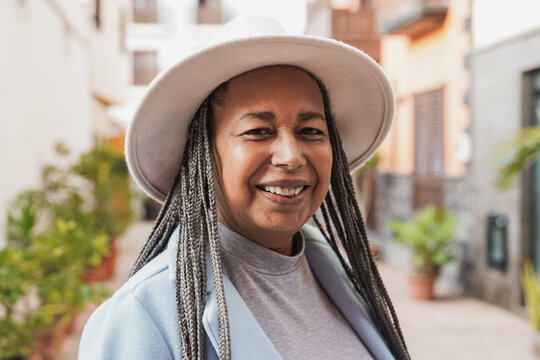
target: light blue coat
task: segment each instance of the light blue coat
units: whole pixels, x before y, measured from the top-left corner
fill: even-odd
[[[167,250],[156,257],[132,277],[108,300],[95,311],[87,323],[83,332],[79,350],[79,359],[131,359],[181,359],[181,344],[176,305],[175,286],[176,241],[170,241]],[[333,251],[316,228],[306,225],[301,230],[306,240],[305,253],[309,264],[316,278],[362,340],[375,359],[394,359],[384,341],[375,329],[366,311],[366,305],[354,289]],[[232,360],[271,359],[282,359],[230,281],[224,276],[224,285],[228,310],[231,335]],[[206,307],[203,314],[203,322],[207,337],[207,359],[218,359],[217,352],[219,339],[218,328],[217,302],[210,265],[207,264],[208,272]],[[177,239],[176,231],[170,239]]]

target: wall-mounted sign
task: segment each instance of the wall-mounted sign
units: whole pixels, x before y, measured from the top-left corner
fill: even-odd
[[[487,240],[488,244],[488,263],[490,267],[498,269],[503,272],[506,272],[508,255],[507,246],[507,227],[508,221],[506,216],[502,215],[490,214],[488,217]]]

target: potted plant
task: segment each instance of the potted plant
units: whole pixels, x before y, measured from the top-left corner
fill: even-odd
[[[82,275],[86,268],[100,266],[103,257],[109,250],[108,236],[95,227],[90,209],[87,189],[73,178],[79,176],[71,170],[47,165],[43,172],[43,183],[40,188],[20,193],[8,211],[7,228],[8,246],[0,252],[0,333],[9,335],[0,337],[0,359],[26,358],[32,353],[38,353],[41,359],[53,358],[69,321],[76,312],[81,311],[88,300],[99,303],[109,294],[100,284],[87,284]]]
[[[90,214],[90,226],[97,232],[108,234],[111,251],[103,259],[104,267],[96,268],[86,272],[86,278],[91,279],[103,280],[112,276],[114,270],[116,254],[116,238],[124,232],[134,219],[134,212],[131,204],[133,195],[129,185],[129,173],[123,155],[107,145],[101,145],[81,155],[77,163],[71,168],[75,173],[89,182],[92,196],[92,202],[89,210]]]
[[[89,264],[100,260],[102,255],[107,249],[106,238],[87,234],[71,222],[56,219],[54,225],[43,232],[31,237],[29,245],[21,247],[8,246],[0,251],[0,312],[4,315],[0,319],[0,333],[5,334],[0,337],[0,359],[10,359],[25,358],[34,353],[39,353],[41,359],[54,359],[68,324],[74,313],[81,311],[88,300],[99,303],[109,294],[99,283],[90,285],[83,282],[81,273]]]
[[[521,275],[521,282],[523,289],[524,300],[527,309],[530,322],[535,331],[535,335],[533,345],[533,350],[536,356],[540,358],[540,289],[539,280],[530,261],[526,260],[523,265],[523,269]]]
[[[405,220],[392,220],[388,222],[390,229],[395,233],[393,240],[408,247],[411,251],[411,256],[410,260],[412,267],[412,273],[410,277],[411,294],[414,298],[421,299],[431,299],[433,296],[433,289],[435,281],[439,273],[440,267],[452,260],[453,256],[450,247],[453,241],[454,234],[459,222],[455,214],[442,208],[438,208],[432,205],[429,205],[415,215],[413,219],[409,221]]]

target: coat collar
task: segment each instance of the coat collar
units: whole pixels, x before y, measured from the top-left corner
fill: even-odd
[[[358,295],[333,251],[320,234],[319,230],[309,225],[304,225],[301,230],[305,238],[305,254],[311,269],[320,284],[362,340],[375,359],[394,359],[383,339],[375,328],[371,319],[364,300]],[[223,276],[231,336],[232,359],[247,359],[260,358],[260,354],[265,354],[265,359],[282,359],[258,323],[236,289],[227,277]],[[207,292],[206,307],[203,314],[203,323],[209,340],[213,347],[212,352],[217,353],[219,342],[217,300],[209,257],[207,255]],[[178,233],[178,228],[172,235],[168,245],[167,252],[169,267],[169,280],[175,282],[176,257]]]
[[[367,305],[361,296],[357,293],[334,252],[324,239],[318,229],[309,225],[304,225],[301,230],[306,240],[306,247],[305,254],[311,269],[320,284],[356,332],[372,355],[376,359],[386,359],[390,360],[394,358],[383,339],[375,328],[369,313]]]
[[[265,354],[265,359],[281,359],[279,354],[247,306],[234,286],[226,276],[223,276],[223,283],[226,296],[227,309],[229,316],[229,324],[231,336],[231,343],[232,359],[239,360],[248,360],[260,358],[261,354]],[[217,298],[214,286],[214,280],[209,255],[206,259],[207,285],[207,292],[206,305],[203,315],[203,324],[209,341],[207,341],[207,354],[209,359],[217,358],[219,346],[219,331]],[[179,231],[177,228],[171,237],[168,245],[167,252],[169,267],[169,281],[175,282],[176,257]]]

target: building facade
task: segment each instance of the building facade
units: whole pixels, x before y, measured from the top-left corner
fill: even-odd
[[[408,253],[389,241],[392,235],[387,225],[389,219],[406,219],[428,204],[436,204],[456,211],[461,219],[456,250],[461,261],[446,267],[439,282],[439,292],[461,293],[471,287],[469,249],[472,245],[472,222],[470,188],[468,169],[470,161],[470,74],[468,63],[471,48],[470,25],[470,3],[466,0],[415,1],[377,0],[312,1],[308,17],[308,27],[323,17],[321,13],[325,8],[321,3],[326,3],[331,12],[331,36],[361,49],[381,64],[393,84],[397,99],[395,123],[389,136],[380,150],[375,184],[370,187],[370,194],[359,194],[363,201],[373,195],[365,214],[370,228],[370,241],[376,244],[385,260],[403,268],[408,268]]]
[[[520,280],[520,271],[523,259],[527,258],[533,261],[538,272],[540,265],[540,234],[539,230],[540,190],[539,165],[535,164],[523,172],[506,191],[497,190],[494,185],[503,146],[515,136],[521,128],[540,125],[540,22],[536,15],[540,9],[538,1],[519,0],[509,8],[507,2],[476,0],[473,7],[473,20],[474,50],[471,57],[472,79],[472,110],[474,145],[472,167],[473,189],[475,195],[474,208],[474,234],[476,241],[475,255],[477,259],[474,280],[474,291],[477,296],[518,313],[524,313]],[[503,15],[505,22],[493,20]]]
[[[59,140],[72,150],[73,156],[87,150],[97,141],[107,135],[105,106],[122,101],[128,83],[125,69],[130,69],[130,56],[122,47],[122,28],[123,14],[129,14],[131,2],[127,0],[104,1],[37,0],[32,1],[4,1],[0,3],[0,42],[4,47],[0,61],[3,70],[0,83],[0,112],[2,127],[0,134],[0,162],[3,166],[3,175],[0,190],[0,247],[4,244],[4,228],[7,208],[19,192],[39,185],[42,166],[56,160],[53,147]]]
[[[386,240],[392,236],[387,226],[388,219],[409,219],[412,214],[429,204],[445,207],[457,213],[460,219],[456,249],[459,261],[445,267],[438,285],[439,291],[452,294],[470,291],[472,258],[469,249],[473,246],[470,186],[468,175],[468,167],[470,160],[470,74],[468,63],[471,48],[470,25],[470,2],[465,0],[433,1],[403,1],[381,0],[375,2],[377,29],[382,36],[381,53],[381,64],[391,80],[397,97],[395,124],[380,154],[381,159],[378,167],[377,198],[377,223],[374,233]],[[400,249],[385,241],[384,246],[387,260],[406,267],[405,257]]]
[[[388,241],[392,235],[387,226],[388,219],[409,219],[415,211],[430,203],[442,206],[458,213],[461,223],[457,235],[457,261],[445,267],[436,289],[439,294],[466,294],[475,296],[523,315],[524,311],[519,275],[523,259],[528,257],[540,271],[540,165],[536,164],[525,170],[506,192],[497,190],[495,184],[502,147],[523,128],[540,125],[540,22],[536,15],[540,10],[540,3],[532,0],[518,0],[511,6],[504,0],[458,0],[402,1],[320,0],[310,2],[307,29],[312,33],[322,18],[329,22],[327,35],[347,42],[350,35],[365,38],[369,30],[345,30],[347,37],[335,33],[335,29],[351,29],[351,19],[362,7],[373,6],[375,17],[374,25],[381,37],[379,56],[370,54],[380,62],[393,83],[397,99],[395,125],[381,152],[377,169],[375,219],[370,222],[370,240],[376,243],[387,261],[403,268],[407,267],[408,254]],[[371,21],[363,20],[364,27]]]

